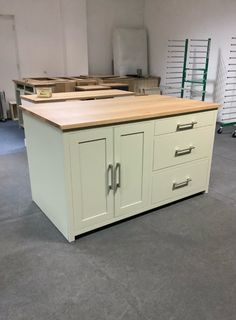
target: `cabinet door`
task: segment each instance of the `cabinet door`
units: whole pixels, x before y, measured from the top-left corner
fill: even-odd
[[[75,225],[75,232],[79,232],[85,229],[89,229],[90,226],[99,227],[99,224],[113,217],[114,209],[114,199],[113,191],[108,185],[112,186],[112,169],[111,165],[113,164],[113,133],[112,128],[100,128],[96,129],[91,129],[72,134],[70,146],[71,150],[71,170],[73,201]]]
[[[115,190],[115,216],[125,215],[129,215],[141,212],[148,204],[151,169],[152,140],[154,127],[152,122],[143,122],[139,124],[122,125],[115,128],[114,132],[115,148],[114,156],[115,184],[114,188]]]

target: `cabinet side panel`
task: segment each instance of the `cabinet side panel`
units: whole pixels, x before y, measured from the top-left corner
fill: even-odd
[[[64,157],[63,134],[57,129],[24,113],[24,121],[26,140],[27,152],[29,167],[31,186],[32,196],[33,200],[69,241],[68,210],[66,195],[65,162]]]
[[[210,177],[211,173],[212,160],[213,154],[214,143],[216,128],[216,124],[218,112],[216,111],[214,111],[214,124],[212,128],[213,132],[212,133],[212,141],[210,146],[209,147],[209,165],[208,170],[207,183],[207,187],[205,191],[207,194],[209,190]]]

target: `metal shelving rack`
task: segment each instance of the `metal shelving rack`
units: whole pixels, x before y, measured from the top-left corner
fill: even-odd
[[[174,40],[168,40],[168,50],[166,78],[165,93],[169,95],[174,95],[182,98],[187,97],[191,99],[197,98],[197,97],[204,101],[206,96],[206,90],[209,60],[211,41],[210,37],[209,39],[196,39]]]
[[[225,86],[224,100],[223,107],[221,113],[221,117],[220,126],[217,131],[220,135],[223,131],[223,128],[227,126],[235,126],[236,124],[236,37],[232,37],[230,47],[229,58],[227,74]],[[236,138],[236,128],[235,128],[232,133],[232,137]]]
[[[182,81],[184,64],[186,60],[186,48],[187,43],[185,43],[189,40],[168,40],[168,53],[167,57],[166,76],[166,83],[163,87],[164,90],[166,95],[173,95],[179,97],[181,96],[181,93]]]

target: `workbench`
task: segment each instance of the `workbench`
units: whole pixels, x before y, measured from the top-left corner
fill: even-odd
[[[151,96],[127,97],[120,99],[114,99],[87,101],[73,101],[57,103],[51,109],[50,104],[38,104],[33,108],[29,106],[22,107],[24,119],[27,150],[33,200],[56,226],[68,241],[73,241],[76,236],[97,228],[104,226],[197,193],[208,191],[217,109],[216,104],[156,95]]]

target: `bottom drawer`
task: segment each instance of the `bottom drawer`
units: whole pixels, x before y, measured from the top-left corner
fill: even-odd
[[[176,200],[195,193],[203,191],[207,189],[207,183],[209,163],[209,159],[204,159],[202,160],[196,161],[184,165],[180,165],[170,169],[166,169],[153,173],[152,180],[152,191],[151,200],[152,204],[154,204],[165,201],[170,200]]]

